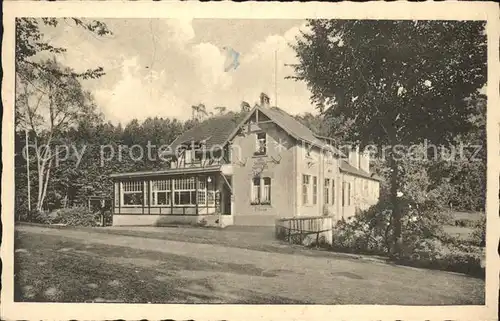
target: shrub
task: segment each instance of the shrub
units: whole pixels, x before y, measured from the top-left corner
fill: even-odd
[[[337,222],[333,228],[333,247],[338,250],[357,253],[388,254],[390,247],[391,228],[390,223],[390,213],[381,209],[382,205],[372,207],[367,211],[356,215],[347,219],[343,219]]]
[[[197,222],[197,225],[202,226],[202,227],[207,225],[208,221],[207,222],[206,218],[203,218]]]
[[[472,244],[453,239],[444,233],[442,226],[446,221],[446,213],[437,210],[440,208],[424,202],[418,205],[402,200],[403,213],[402,224],[403,247],[401,252],[395,260],[399,263],[413,266],[438,269],[471,274],[478,276],[484,276],[484,270],[481,266],[482,252],[481,248]],[[363,212],[351,218],[337,222],[333,229],[333,248],[340,251],[358,253],[386,255],[390,253],[392,234],[391,217],[392,209],[389,202],[381,201],[380,203]],[[484,221],[476,227],[477,238],[484,239]]]
[[[51,224],[51,219],[48,214],[47,212],[32,210],[28,217],[27,218],[30,222],[44,224]]]
[[[467,227],[472,228],[476,226],[477,224],[478,223],[474,220],[466,219],[458,219],[456,220],[455,221],[455,226],[463,227]]]
[[[485,246],[486,234],[486,215],[483,215],[479,221],[477,221],[471,236],[472,240],[472,242],[476,245],[484,247]]]
[[[91,212],[90,210],[85,207],[73,207],[69,208],[65,208],[56,210],[48,214],[49,220],[49,224],[60,224],[72,226],[97,226],[99,223],[99,214]]]
[[[403,257],[396,261],[397,263],[419,267],[436,269],[468,274],[473,276],[484,277],[484,269],[481,262],[484,258],[483,250],[479,247],[471,246],[455,246],[451,244],[442,243],[439,241],[433,241],[431,242],[416,248],[412,255]],[[428,240],[424,240],[423,243],[429,242]]]

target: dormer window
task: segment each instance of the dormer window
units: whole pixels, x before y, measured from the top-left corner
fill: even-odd
[[[191,164],[193,160],[193,151],[189,149],[185,150],[185,163],[187,164]]]
[[[267,152],[267,144],[266,133],[262,132],[263,133],[257,133],[256,138],[256,149],[255,154],[258,155],[265,155]]]

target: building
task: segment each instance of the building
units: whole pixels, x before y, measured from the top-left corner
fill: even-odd
[[[347,218],[377,202],[379,195],[379,179],[370,172],[368,156],[351,149],[346,155],[331,145],[328,138],[318,136],[283,110],[269,106],[268,96],[262,96],[260,105],[254,107],[238,125],[224,118],[212,118],[179,136],[171,145],[164,157],[169,157],[171,167],[164,170],[113,174],[114,188],[113,225],[150,225],[185,224],[220,225],[274,225],[275,220],[282,217],[331,215],[336,219]]]

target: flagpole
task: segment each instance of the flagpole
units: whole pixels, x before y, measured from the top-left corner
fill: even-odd
[[[275,78],[274,76],[275,84],[274,83],[275,90],[275,106],[278,107],[278,103],[277,86],[277,50],[275,50],[275,67],[274,65],[275,73]]]

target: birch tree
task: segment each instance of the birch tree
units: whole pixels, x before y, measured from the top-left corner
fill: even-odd
[[[42,31],[42,27],[56,28],[62,22],[76,27],[80,27],[98,36],[110,35],[111,31],[101,21],[72,18],[57,19],[53,18],[16,18],[16,45],[15,49],[16,59],[16,88],[15,123],[16,129],[23,128],[27,130],[34,140],[36,166],[38,175],[38,190],[36,210],[42,210],[43,205],[50,177],[55,155],[52,148],[55,142],[62,138],[62,133],[70,127],[74,125],[74,121],[83,114],[88,114],[92,106],[90,95],[84,91],[78,79],[96,79],[105,74],[102,67],[80,71],[76,71],[70,68],[66,68],[57,63],[55,58],[47,58],[65,52],[66,48],[55,46],[46,39]]]
[[[33,143],[25,152],[29,152],[35,159],[38,176],[37,202],[35,207],[38,212],[42,210],[55,158],[68,151],[70,142],[66,141],[64,133],[83,118],[93,114],[95,110],[91,97],[82,87],[79,81],[71,76],[72,70],[61,66],[53,59],[40,62],[39,64],[42,69],[32,67],[26,70],[23,77],[18,77],[17,87],[19,91],[16,101],[18,110],[20,116],[19,125],[27,129],[30,134]]]

